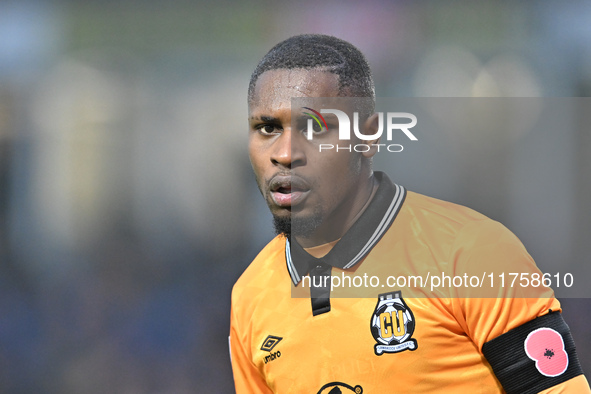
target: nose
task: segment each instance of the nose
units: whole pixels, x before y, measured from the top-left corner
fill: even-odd
[[[293,134],[291,128],[286,128],[276,140],[275,140],[271,157],[271,161],[274,165],[284,167],[284,168],[291,169],[305,164],[305,156],[301,140]]]

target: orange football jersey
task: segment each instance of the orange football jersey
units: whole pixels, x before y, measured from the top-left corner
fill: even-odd
[[[232,295],[230,347],[237,393],[436,393],[569,392],[591,392],[578,363],[568,328],[561,320],[559,304],[549,287],[510,285],[510,275],[500,284],[501,275],[511,273],[540,274],[532,259],[518,239],[502,225],[468,208],[409,192],[389,180],[384,174],[376,173],[380,185],[374,197],[360,218],[326,255],[320,258],[313,257],[294,241],[279,235],[264,248],[235,284]],[[439,286],[434,286],[433,276],[439,280]]]

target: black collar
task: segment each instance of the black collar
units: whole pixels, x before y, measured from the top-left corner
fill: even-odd
[[[387,175],[381,172],[373,172],[379,184],[375,195],[362,215],[332,249],[327,255],[318,259],[310,255],[296,242],[295,238],[287,239],[285,248],[287,268],[294,285],[298,284],[303,276],[307,274],[312,267],[326,264],[336,268],[345,269],[351,268],[363,259],[379,241],[392,224],[403,203],[406,196],[406,190],[402,187],[391,182]]]

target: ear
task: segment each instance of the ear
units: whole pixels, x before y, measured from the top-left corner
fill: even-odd
[[[379,118],[380,114],[374,113],[373,115],[369,116],[363,125],[363,133],[366,135],[372,135],[377,133],[379,126]],[[369,145],[370,149],[368,151],[361,153],[367,158],[373,157],[378,150],[377,144],[378,144],[381,137],[379,137],[373,140],[361,141],[365,144]]]

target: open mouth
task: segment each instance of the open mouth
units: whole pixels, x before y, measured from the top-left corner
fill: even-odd
[[[270,183],[270,190],[272,199],[277,206],[286,208],[300,204],[305,199],[311,189],[304,180],[295,176],[275,176]]]

